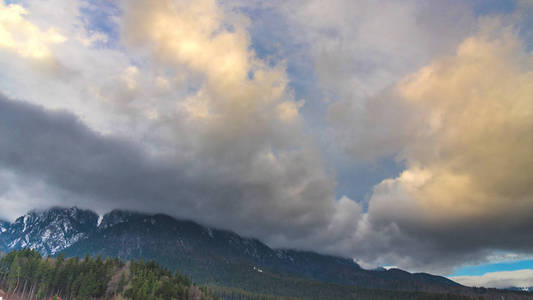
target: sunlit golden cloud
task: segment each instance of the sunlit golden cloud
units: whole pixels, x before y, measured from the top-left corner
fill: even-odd
[[[206,80],[203,90],[183,103],[183,110],[191,113],[193,119],[200,116],[205,118],[211,115],[224,118],[228,117],[237,120],[257,114],[269,114],[282,120],[295,119],[298,115],[298,109],[301,105],[292,100],[287,88],[288,80],[283,65],[270,66],[256,57],[251,47],[250,36],[246,29],[249,20],[241,15],[233,15],[225,11],[212,0],[193,1],[195,2],[179,1],[158,1],[154,2],[136,1],[129,4],[124,25],[126,39],[130,44],[152,47],[159,60],[163,60],[188,67],[192,71],[205,76]],[[193,103],[195,98],[199,103]]]
[[[502,218],[507,220],[525,217],[524,211],[533,212],[533,159],[533,58],[511,27],[504,27],[498,20],[482,20],[480,34],[469,38],[460,44],[455,55],[438,59],[416,73],[405,78],[396,86],[399,96],[396,101],[404,101],[414,114],[423,115],[419,118],[406,119],[405,122],[415,122],[416,132],[411,132],[400,155],[407,162],[407,169],[396,179],[384,181],[377,189],[376,202],[370,205],[382,205],[380,198],[385,193],[405,193],[411,197],[412,205],[421,211],[419,217],[429,222],[445,223],[468,222],[475,218]],[[388,201],[394,201],[392,196]]]
[[[0,1],[0,48],[4,48],[14,52],[23,57],[27,57],[37,59],[44,59],[51,56],[51,52],[49,45],[54,44],[58,44],[63,42],[67,39],[53,28],[43,30],[25,18],[28,12],[21,6],[16,4],[11,4],[7,5]]]

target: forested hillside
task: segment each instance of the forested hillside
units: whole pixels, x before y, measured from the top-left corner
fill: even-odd
[[[124,262],[116,258],[92,258],[88,256],[82,259],[76,257],[67,259],[60,255],[56,258],[42,258],[38,252],[26,249],[11,252],[0,260],[0,287],[6,294],[6,299],[52,299],[56,297],[63,299],[131,299],[136,300],[193,299],[204,300],[217,299],[205,288],[198,288],[192,285],[188,278],[160,266],[155,262],[149,261]]]
[[[81,300],[95,299],[170,300],[212,300],[216,299],[235,300],[251,299],[256,300],[323,299],[433,299],[437,300],[474,299],[469,297],[449,294],[434,294],[419,292],[410,292],[364,289],[298,279],[288,279],[270,294],[259,294],[237,289],[217,286],[197,287],[186,277],[163,267],[153,261],[131,261],[125,262],[116,258],[106,258],[86,256],[82,259],[75,257],[66,259],[62,254],[55,258],[43,258],[37,251],[24,249],[8,253],[0,259],[0,295],[10,300],[72,299]],[[290,298],[279,294],[294,294]]]
[[[98,224],[98,215],[92,211],[75,208],[63,208],[55,207],[41,211],[33,211],[16,219],[14,223],[5,223],[0,231],[0,251],[8,252],[25,248],[35,249],[43,256],[56,256],[61,253],[68,257],[83,257],[88,254],[94,257],[118,257],[123,260],[155,260],[163,266],[172,270],[178,270],[198,284],[222,286],[264,294],[301,295],[288,290],[295,284],[287,284],[288,281],[307,281],[341,285],[366,289],[381,289],[420,292],[459,293],[460,285],[444,277],[427,274],[413,274],[399,270],[377,271],[363,269],[352,259],[290,249],[273,249],[257,239],[241,236],[233,232],[207,227],[191,221],[181,220],[162,214],[151,215],[128,211],[116,210],[106,213]]]
[[[13,222],[0,223],[0,251],[8,252],[18,250],[7,255],[0,270],[1,290],[18,295],[18,299],[42,299],[58,294],[64,299],[159,299],[198,299],[198,294],[210,298],[213,293],[225,299],[429,299],[467,299],[463,296],[490,300],[532,299],[531,294],[526,292],[464,287],[444,277],[421,273],[409,273],[398,269],[382,270],[365,270],[351,259],[289,249],[272,249],[257,239],[242,237],[232,232],[206,227],[191,221],[179,220],[162,214],[150,215],[125,211],[113,211],[105,215],[99,224],[95,213],[74,208],[53,208],[48,210],[29,213]],[[139,265],[159,271],[147,277],[135,271]],[[190,282],[210,288],[202,292]],[[28,253],[24,248],[35,249]],[[147,263],[152,260],[160,264]]]

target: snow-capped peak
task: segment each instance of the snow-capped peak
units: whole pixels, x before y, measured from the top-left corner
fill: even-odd
[[[38,251],[43,255],[53,255],[61,251],[95,230],[98,217],[94,212],[80,209],[76,207],[70,208],[65,208],[55,207],[50,209],[38,211],[31,211],[25,215],[17,219],[3,232],[2,237],[4,241],[6,250],[26,248],[34,249]]]

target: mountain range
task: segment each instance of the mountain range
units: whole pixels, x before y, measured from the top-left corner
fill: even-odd
[[[192,221],[178,219],[162,214],[152,215],[122,210],[114,210],[101,217],[89,210],[55,207],[47,210],[29,212],[12,222],[0,222],[0,251],[5,252],[26,248],[37,250],[44,256],[55,256],[62,254],[68,257],[89,255],[115,256],[127,260],[138,259],[155,260],[166,267],[178,270],[199,284],[236,288],[249,291],[287,296],[299,296],[294,287],[319,286],[342,290],[343,287],[355,287],[363,289],[394,290],[483,296],[505,294],[507,299],[522,298],[524,292],[468,288],[446,278],[425,273],[410,273],[397,269],[365,270],[351,259],[291,249],[273,249],[256,239],[242,237],[233,232],[206,227]]]

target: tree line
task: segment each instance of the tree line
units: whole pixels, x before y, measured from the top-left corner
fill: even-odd
[[[67,258],[61,254],[55,258],[43,257],[36,250],[24,249],[10,252],[0,259],[0,289],[7,293],[7,299],[11,299],[15,294],[18,299],[33,300],[61,299],[66,300],[122,300],[126,299],[137,300],[279,300],[306,299],[394,299],[403,300],[414,299],[455,300],[478,299],[482,298],[445,294],[431,294],[420,292],[414,292],[366,289],[301,280],[287,280],[280,284],[276,285],[276,289],[263,294],[228,287],[214,286],[195,286],[190,279],[176,271],[163,267],[155,261],[123,261],[117,258],[108,258],[86,256],[82,259],[77,257]],[[293,293],[293,297],[280,296]]]
[[[153,261],[142,261],[124,262],[116,258],[93,258],[87,255],[82,259],[75,257],[66,259],[62,254],[54,258],[43,258],[37,251],[26,249],[9,252],[0,261],[0,289],[6,291],[8,299],[14,295],[22,299],[35,300],[60,298],[65,299],[87,300],[91,299],[174,300],[213,300],[218,298],[207,289],[195,287],[188,278],[176,272],[172,272]]]

